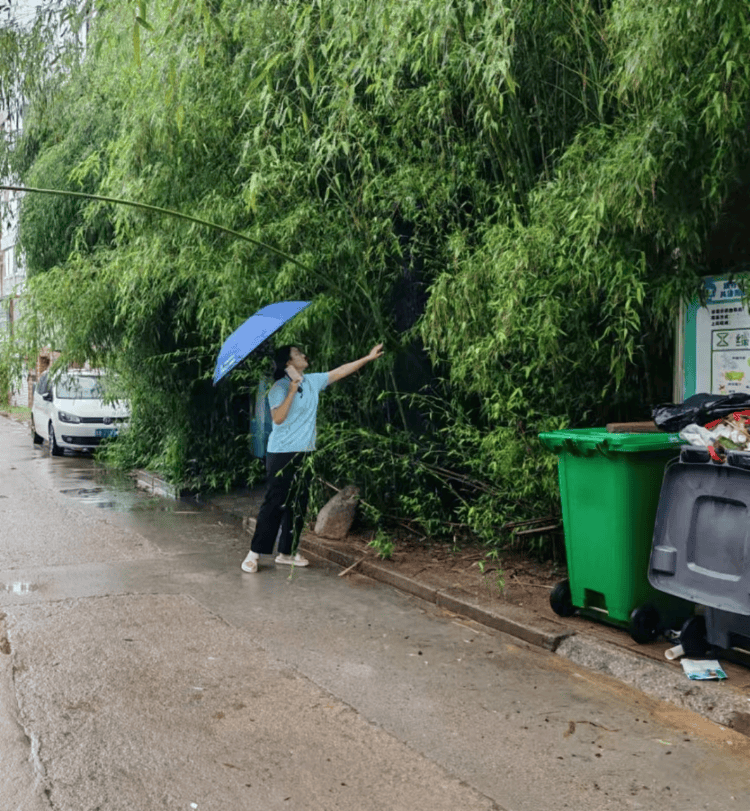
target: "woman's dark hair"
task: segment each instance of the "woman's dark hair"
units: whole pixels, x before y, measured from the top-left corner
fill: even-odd
[[[278,381],[286,375],[285,368],[290,359],[291,350],[295,345],[284,345],[275,350],[273,357],[274,364],[273,377],[274,381]]]

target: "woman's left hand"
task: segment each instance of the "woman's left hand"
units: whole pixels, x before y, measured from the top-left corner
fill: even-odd
[[[370,353],[367,356],[368,361],[372,361],[379,358],[383,355],[383,343],[380,343],[371,349]]]

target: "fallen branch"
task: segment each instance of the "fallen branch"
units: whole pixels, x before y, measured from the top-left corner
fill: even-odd
[[[318,476],[318,480],[332,489],[337,492],[340,492],[340,488],[338,488],[331,484],[325,480],[319,477]]]
[[[348,567],[340,572],[337,576],[341,577],[349,573],[363,561],[364,561],[367,556],[368,555],[364,555]]]
[[[548,516],[520,521],[507,523],[501,526],[502,530],[515,528],[521,526],[543,523],[549,521],[554,520],[556,516],[550,515]]]
[[[551,531],[560,529],[560,524],[555,524],[547,526],[520,531],[516,533],[516,537],[526,536],[531,535],[540,534]]]

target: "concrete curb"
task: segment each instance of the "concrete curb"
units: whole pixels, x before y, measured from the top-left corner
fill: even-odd
[[[135,485],[137,488],[145,491],[152,495],[173,499],[187,498],[196,496],[196,491],[179,485],[174,485],[165,480],[161,475],[142,469],[137,469],[132,472]]]
[[[435,588],[412,578],[393,571],[373,560],[361,560],[355,556],[331,549],[322,541],[306,533],[301,537],[300,546],[305,553],[345,568],[357,564],[356,570],[361,574],[432,603],[442,608],[467,617],[491,628],[503,632],[550,651],[554,652],[565,638],[576,632],[571,629],[544,618],[530,618],[527,612],[514,606],[484,606],[479,600],[457,588]]]
[[[562,642],[556,653],[574,663],[608,676],[635,688],[652,697],[696,713],[713,722],[750,736],[750,699],[731,688],[725,681],[688,681],[682,670],[644,657],[599,640],[588,634],[575,634]]]

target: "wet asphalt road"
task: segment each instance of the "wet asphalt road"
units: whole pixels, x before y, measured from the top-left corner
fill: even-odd
[[[117,809],[423,809],[665,809],[750,809],[749,739],[538,650],[360,577],[337,578],[336,571],[276,569],[269,558],[256,576],[239,571],[250,538],[223,514],[135,492],[126,479],[105,473],[84,456],[49,457],[19,425],[0,418],[0,612],[7,615],[0,624],[0,668],[0,774],[8,775],[0,788],[0,808],[87,811]]]

